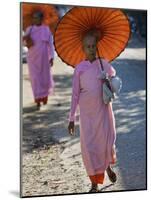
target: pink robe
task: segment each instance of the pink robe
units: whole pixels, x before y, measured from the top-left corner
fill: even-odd
[[[54,57],[53,38],[48,26],[44,25],[40,25],[40,26],[33,25],[33,26],[28,27],[24,35],[28,35],[30,32],[30,35],[34,43],[34,45],[30,48],[29,48],[27,56],[27,61],[29,69],[29,73],[31,82],[32,89],[35,100],[37,99],[41,99],[46,97],[53,92],[54,83],[53,78],[51,74],[51,70],[50,63],[49,64],[50,59]]]
[[[115,152],[115,141],[116,137],[115,122],[114,115],[112,109],[112,104],[105,105],[103,101],[102,94],[102,81],[98,78],[100,74],[100,70],[98,66],[100,64],[98,59],[97,59],[91,63],[90,61],[86,60],[77,65],[74,72],[73,80],[72,97],[70,114],[69,118],[70,122],[75,120],[75,114],[77,106],[79,104],[80,114],[80,137],[81,151],[83,160],[87,173],[90,176],[88,177],[100,175],[104,178],[104,171],[107,169],[108,165],[115,162],[116,155]],[[115,70],[106,60],[102,59],[103,64],[104,66],[104,70],[111,76],[115,75]],[[100,180],[100,183],[103,183],[103,180]]]

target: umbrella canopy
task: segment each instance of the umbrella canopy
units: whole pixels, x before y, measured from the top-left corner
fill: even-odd
[[[100,57],[106,58],[108,61],[112,61],[114,59],[123,51],[127,44],[128,40],[130,36],[130,28],[128,19],[126,15],[119,9],[102,8],[80,7],[74,7],[61,19],[59,23],[55,32],[54,43],[55,41],[55,47],[58,54],[65,63],[74,67],[81,61],[85,59],[85,55],[82,49],[82,41],[84,36],[90,31],[94,30],[98,38],[97,46]]]
[[[22,3],[22,8],[23,24],[23,30],[25,30],[28,26],[32,25],[32,18],[34,13],[38,11],[42,12],[44,16],[43,20],[43,24],[45,24],[49,26],[52,32],[54,32],[54,31],[59,20],[59,17],[57,11],[54,6],[48,4],[32,3]]]

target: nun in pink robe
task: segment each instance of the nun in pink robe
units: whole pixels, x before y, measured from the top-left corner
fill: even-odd
[[[73,80],[72,95],[71,108],[70,112],[69,121],[74,121],[77,107],[79,104],[80,116],[80,139],[82,158],[88,175],[92,183],[98,183],[102,184],[104,179],[104,173],[109,165],[115,163],[116,156],[115,149],[115,141],[116,137],[115,122],[114,115],[112,109],[112,103],[107,104],[109,105],[104,104],[102,96],[102,81],[99,79],[100,75],[100,70],[98,66],[100,65],[98,57],[92,63],[88,60],[84,60],[77,65],[74,72]],[[106,73],[110,76],[114,76],[116,72],[114,68],[104,59],[102,59],[103,66]]]
[[[36,25],[35,25],[28,27],[25,33],[25,36],[29,34],[34,44],[33,46],[29,48],[27,57],[27,61],[29,69],[29,74],[34,98],[36,103],[38,104],[43,101],[43,104],[46,104],[48,99],[48,95],[53,93],[54,83],[53,78],[51,73],[50,60],[54,58],[54,54],[53,39],[52,34],[48,26],[42,24],[38,26]]]

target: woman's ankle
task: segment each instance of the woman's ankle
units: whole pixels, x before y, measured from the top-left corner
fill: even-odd
[[[97,188],[98,186],[99,185],[95,183],[91,183],[91,185],[93,188]]]
[[[37,107],[40,107],[41,105],[39,101],[37,104]]]

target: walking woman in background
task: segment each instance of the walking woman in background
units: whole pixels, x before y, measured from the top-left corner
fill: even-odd
[[[38,11],[34,13],[33,14],[33,18],[32,20],[33,22],[31,26],[27,27],[23,40],[28,47],[29,48],[27,57],[27,61],[29,69],[29,73],[34,99],[38,109],[40,109],[41,104],[47,104],[48,99],[48,95],[53,93],[54,83],[53,78],[51,72],[51,68],[53,65],[54,52],[53,41],[53,37],[51,32],[48,26],[43,24],[42,22],[44,17],[42,12]]]

